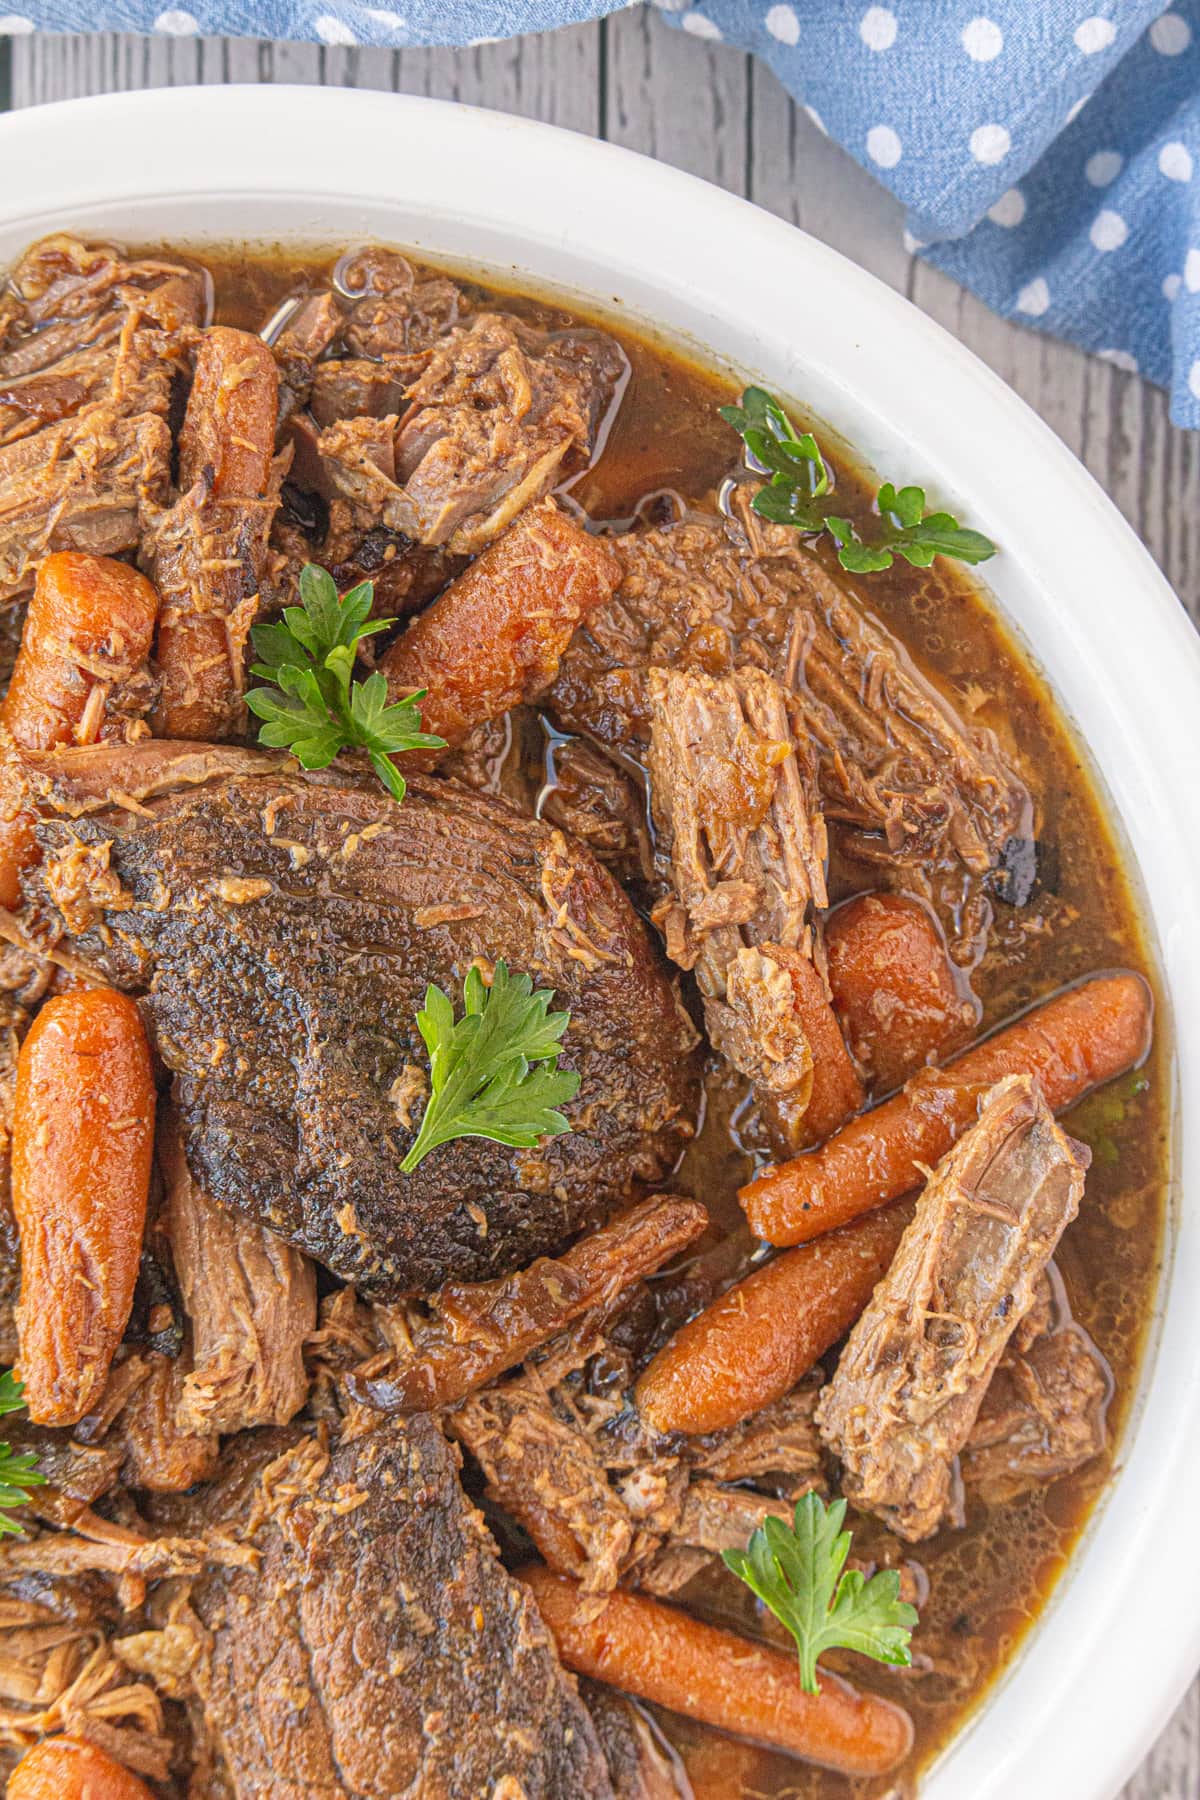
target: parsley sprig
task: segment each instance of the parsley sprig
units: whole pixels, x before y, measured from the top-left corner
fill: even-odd
[[[37,1469],[35,1452],[15,1453],[7,1442],[0,1442],[0,1536],[21,1534],[22,1527],[8,1516],[9,1510],[27,1504],[33,1487],[46,1485],[46,1477]],[[0,1416],[24,1410],[23,1387],[9,1370],[0,1374]]]
[[[878,526],[867,540],[849,519],[830,513],[823,503],[830,490],[830,472],[813,434],[797,432],[779,402],[759,386],[745,389],[739,405],[719,408],[720,416],[740,433],[753,467],[768,477],[750,504],[765,519],[812,534],[828,531],[835,541],[841,566],[857,574],[888,569],[897,555],[916,567],[926,568],[940,555],[975,565],[995,555],[995,545],[979,531],[962,527],[949,512],[927,512],[925,491],[917,486],[896,487],[884,482],[875,498]]]
[[[798,1649],[802,1687],[809,1693],[818,1693],[817,1659],[824,1650],[846,1648],[887,1664],[907,1666],[911,1663],[909,1641],[919,1616],[912,1605],[899,1599],[900,1576],[896,1570],[880,1570],[867,1579],[860,1570],[845,1570],[852,1534],[842,1529],[847,1502],[839,1500],[826,1507],[818,1495],[810,1492],[796,1504],[793,1527],[772,1516],[752,1535],[746,1551],[724,1551],[724,1563],[745,1582],[794,1637]]]
[[[459,1137],[476,1136],[516,1147],[532,1147],[544,1136],[558,1135],[572,1129],[558,1108],[575,1097],[581,1080],[576,1072],[558,1070],[557,1062],[570,1013],[548,1011],[553,990],[533,988],[529,974],[511,975],[505,962],[498,960],[489,988],[477,967],[470,968],[464,983],[464,1015],[456,1021],[452,999],[436,985],[427,986],[424,1009],[417,1014],[417,1024],[430,1055],[430,1092],[418,1133],[400,1167],[410,1173],[433,1148]]]
[[[253,689],[245,695],[248,707],[263,723],[258,736],[262,745],[290,749],[306,770],[326,768],[343,748],[365,748],[375,773],[398,802],[406,792],[405,779],[391,759],[399,751],[445,748],[445,739],[423,732],[418,704],[428,690],[421,689],[400,702],[389,704],[386,678],[378,670],[361,680],[352,679],[358,644],[395,622],[389,619],[368,622],[373,600],[373,584],[366,580],[340,598],[330,573],[311,563],[302,570],[299,583],[301,606],[286,608],[279,621],[254,627],[251,637],[258,659],[250,671],[274,686]]]

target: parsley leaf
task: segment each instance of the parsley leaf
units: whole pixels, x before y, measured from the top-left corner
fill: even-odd
[[[464,986],[464,1014],[456,1021],[451,998],[435,985],[427,986],[424,1009],[417,1014],[417,1024],[430,1055],[430,1093],[418,1134],[400,1167],[408,1174],[436,1147],[458,1137],[475,1136],[518,1147],[533,1147],[541,1137],[557,1135],[572,1129],[558,1107],[574,1098],[580,1085],[578,1073],[558,1070],[557,1061],[570,1014],[548,1010],[553,990],[533,988],[529,974],[511,975],[504,961],[498,961],[489,989],[476,966],[469,969]]]
[[[795,1638],[799,1655],[801,1684],[808,1693],[818,1693],[817,1660],[824,1649],[848,1648],[884,1663],[907,1666],[912,1662],[908,1643],[919,1616],[912,1605],[899,1599],[900,1576],[896,1570],[882,1570],[867,1578],[859,1570],[844,1571],[852,1533],[841,1530],[847,1503],[841,1499],[826,1507],[818,1495],[810,1492],[796,1504],[793,1527],[773,1516],[754,1532],[745,1551],[725,1551],[722,1560],[744,1581]]]
[[[445,748],[445,739],[422,732],[419,705],[425,689],[389,705],[386,678],[377,670],[361,681],[352,679],[358,643],[395,622],[389,619],[369,622],[374,585],[366,580],[340,598],[328,572],[310,563],[300,575],[300,606],[286,608],[280,620],[253,628],[252,639],[258,659],[250,671],[274,686],[253,689],[245,696],[248,707],[262,722],[258,741],[267,746],[290,749],[306,769],[326,768],[342,748],[361,747],[367,751],[373,770],[397,801],[404,799],[405,780],[391,758],[398,751]]]
[[[32,1452],[14,1453],[9,1443],[0,1442],[0,1536],[21,1534],[22,1527],[8,1516],[8,1509],[27,1504],[30,1488],[45,1485],[46,1477],[37,1469],[36,1454]],[[24,1410],[23,1387],[11,1370],[0,1373],[0,1416]]]
[[[849,519],[829,513],[819,503],[830,489],[829,471],[812,433],[797,433],[780,404],[759,387],[746,388],[739,406],[720,407],[719,414],[743,437],[749,466],[768,477],[751,502],[753,510],[770,522],[789,525],[807,534],[828,531],[835,541],[841,566],[857,574],[889,569],[897,555],[915,567],[928,568],[939,554],[972,565],[994,556],[996,547],[983,533],[964,527],[948,512],[926,512],[926,496],[922,487],[882,484],[876,498],[878,529],[866,540]]]

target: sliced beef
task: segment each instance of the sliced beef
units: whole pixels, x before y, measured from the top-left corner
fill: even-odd
[[[422,727],[454,746],[462,743],[472,728],[538,696],[553,680],[560,658],[580,620],[611,595],[619,571],[607,544],[585,532],[549,499],[531,507],[422,613],[386,652],[380,664],[393,700],[425,688],[429,693],[421,705]]]
[[[996,1085],[982,1104],[979,1119],[944,1158],[928,1183],[891,1266],[852,1332],[834,1376],[822,1394],[816,1417],[825,1443],[842,1461],[841,1490],[855,1507],[878,1514],[897,1535],[916,1542],[948,1522],[962,1522],[956,1458],[965,1447],[1008,1341],[1037,1298],[1039,1283],[1063,1230],[1077,1213],[1090,1156],[1086,1148],[1065,1136],[1029,1077],[1012,1077]]]
[[[596,1727],[612,1781],[615,1800],[692,1800],[692,1790],[677,1754],[647,1714],[629,1698],[586,1677],[579,1680],[580,1694]]]
[[[1106,1414],[1113,1387],[1111,1370],[1087,1332],[1072,1318],[1060,1278],[1056,1278],[1041,1319],[1034,1308],[1014,1333],[986,1393],[961,1458],[962,1477],[969,1491],[992,1504],[1069,1474],[1103,1453],[1108,1442]]]
[[[127,261],[109,246],[90,246],[62,235],[33,246],[12,276],[13,306],[0,331],[0,604],[31,588],[40,561],[53,550],[70,549],[111,556],[133,549],[152,509],[166,497],[172,444],[166,418],[189,333],[201,316],[205,298],[202,273],[184,264],[154,257]]]
[[[626,369],[624,354],[605,334],[584,329],[545,333],[507,315],[483,313],[450,333],[437,347],[407,394],[403,412],[338,419],[323,431],[318,446],[335,487],[380,523],[428,545],[444,545],[469,555],[483,549],[523,509],[588,461]]]
[[[29,921],[50,936],[65,929],[64,903],[75,927],[73,951],[120,985],[144,991],[160,1054],[173,1073],[191,1171],[213,1198],[265,1225],[377,1298],[504,1274],[553,1248],[672,1167],[698,1106],[692,1030],[640,921],[610,876],[561,834],[453,785],[415,778],[401,807],[375,783],[262,774],[39,827],[48,859],[35,880],[42,902]],[[562,1062],[581,1074],[581,1095],[566,1109],[575,1129],[523,1152],[471,1137],[438,1148],[409,1176],[398,1166],[418,1127],[429,1060],[414,1023],[430,980],[459,1004],[467,967],[502,959],[548,988],[572,1015]],[[102,765],[117,792],[144,792],[150,755],[131,746],[127,767]],[[160,745],[160,779],[199,753]],[[62,796],[69,753],[60,754],[50,792]]]
[[[200,1188],[188,1169],[177,1120],[172,1112],[159,1126],[158,1144],[167,1183],[166,1218],[176,1274],[191,1330],[192,1366],[184,1381],[179,1410],[180,1424],[195,1431],[229,1433],[258,1426],[287,1424],[303,1406],[309,1388],[303,1360],[303,1344],[316,1325],[315,1267],[301,1252],[259,1224],[225,1210]]]
[[[355,1399],[386,1410],[428,1409],[454,1403],[525,1358],[587,1313],[607,1309],[620,1294],[673,1258],[706,1229],[709,1215],[697,1201],[663,1195],[643,1202],[582,1239],[558,1259],[544,1258],[502,1280],[470,1286],[449,1282],[425,1303],[378,1310],[378,1316],[391,1348],[350,1374],[347,1384]]]
[[[646,678],[652,721],[648,768],[658,851],[668,868],[672,893],[654,911],[673,961],[696,971],[710,1042],[753,1084],[760,1099],[788,1104],[802,1112],[812,1089],[814,1054],[795,993],[789,958],[812,953],[812,909],[826,906],[826,833],[817,793],[816,765],[796,701],[782,684],[754,667],[738,669],[719,680],[697,671],[652,669]]]
[[[963,721],[951,699],[919,671],[900,642],[840,587],[787,527],[768,525],[749,510],[747,492],[739,489],[729,517],[699,509],[662,528],[634,531],[614,543],[625,575],[611,604],[592,613],[565,656],[548,702],[556,722],[616,746],[649,741],[652,708],[647,672],[653,665],[725,675],[748,663],[763,668],[793,690],[803,726],[815,749],[825,816],[853,829],[861,853],[911,864],[951,855],[978,873],[1002,864],[1011,841],[1032,837],[1032,812],[1026,788],[1005,762],[991,734]]]
[[[246,723],[243,695],[249,633],[259,613],[271,531],[286,461],[274,455],[279,377],[270,349],[258,337],[226,327],[214,327],[203,334],[196,360],[194,379],[179,440],[179,496],[174,505],[156,516],[142,539],[141,556],[162,598],[157,651],[162,690],[154,721],[155,735],[180,739],[220,740],[243,734]]]
[[[608,1800],[614,1794],[594,1727],[531,1602],[503,1570],[485,1527],[459,1488],[454,1454],[428,1415],[368,1432],[325,1456],[311,1439],[284,1440],[266,1433],[205,1511],[240,1523],[259,1560],[255,1569],[212,1571],[193,1586],[197,1657],[189,1673],[237,1800],[455,1800],[586,1800]]]

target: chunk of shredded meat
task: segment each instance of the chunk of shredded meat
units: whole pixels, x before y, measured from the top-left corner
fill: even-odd
[[[962,1519],[956,1459],[966,1444],[1009,1339],[1036,1299],[1039,1281],[1063,1231],[1077,1211],[1091,1154],[1061,1131],[1029,1077],[1010,1077],[990,1090],[977,1121],[958,1141],[931,1176],[890,1269],[854,1328],[816,1413],[823,1441],[842,1460],[841,1490],[855,1506],[878,1514],[899,1535],[912,1541],[928,1537],[944,1522]]]

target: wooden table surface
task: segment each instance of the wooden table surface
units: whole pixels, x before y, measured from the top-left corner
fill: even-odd
[[[812,125],[768,70],[745,55],[673,31],[652,11],[638,6],[595,25],[461,50],[373,50],[262,43],[249,40],[119,36],[0,38],[0,110],[93,93],[157,86],[238,82],[322,83],[432,95],[534,117],[643,151],[735,191],[811,232],[901,291],[979,353],[1044,417],[1100,481],[1152,552],[1193,617],[1200,623],[1200,439],[1170,425],[1164,393],[1068,346],[998,319],[950,280],[915,260],[905,248],[901,207]],[[1200,1686],[1197,1682],[1120,1800],[1200,1800]]]

